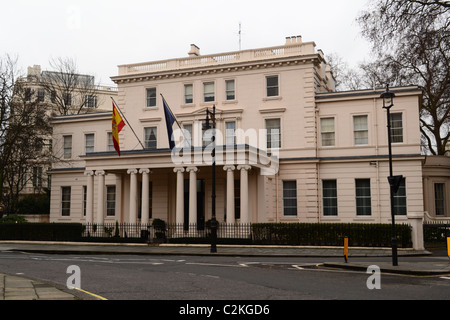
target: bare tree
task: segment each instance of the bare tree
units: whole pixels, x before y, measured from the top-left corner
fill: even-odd
[[[98,107],[98,85],[95,84],[95,80],[93,76],[85,75],[79,73],[76,63],[73,59],[67,58],[58,58],[50,61],[50,65],[53,70],[42,72],[41,76],[36,79],[39,86],[44,89],[46,93],[50,98],[52,105],[57,114],[63,115],[67,115],[84,113]]]
[[[450,133],[450,8],[448,1],[425,0],[421,1],[409,0],[379,0],[357,19],[362,27],[362,33],[372,44],[377,57],[376,61],[363,66],[366,77],[373,79],[379,86],[383,86],[387,83],[394,85],[404,85],[417,84],[423,89],[423,100],[420,108],[422,140],[425,144],[425,148],[433,155],[445,155]]]
[[[24,175],[30,166],[43,165],[42,162],[48,162],[47,154],[51,150],[43,147],[51,134],[51,130],[46,107],[42,105],[32,89],[27,86],[25,82],[19,80],[17,69],[17,60],[7,57],[0,60],[0,183],[0,195],[7,208],[7,213],[14,212],[20,192],[24,186]]]

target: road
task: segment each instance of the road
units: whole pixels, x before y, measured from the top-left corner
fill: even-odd
[[[79,277],[81,289],[109,300],[178,300],[271,301],[326,300],[420,300],[450,300],[450,279],[443,277],[425,277],[382,274],[380,280],[381,289],[368,290],[367,281],[371,274],[360,272],[325,268],[321,264],[326,261],[343,261],[337,258],[293,258],[258,257],[251,258],[235,257],[164,256],[86,255],[67,255],[35,254],[5,251],[0,253],[0,273],[16,274],[65,286],[72,272],[68,272],[69,265],[79,267]],[[440,259],[444,262],[445,257],[410,257],[407,261],[418,261],[418,259]],[[390,258],[370,258],[370,261],[386,261]]]

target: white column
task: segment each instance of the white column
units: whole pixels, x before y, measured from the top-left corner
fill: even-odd
[[[250,220],[249,205],[248,179],[248,172],[251,168],[251,166],[245,165],[241,165],[236,168],[241,171],[240,188],[240,192],[241,192],[240,196],[241,206],[241,213],[240,222],[243,223],[247,223],[251,222]]]
[[[227,224],[234,224],[235,222],[235,206],[234,199],[235,201],[234,182],[234,174],[235,166],[225,166],[224,165],[223,170],[227,172],[227,186],[226,203],[227,207],[226,212],[227,217],[226,220]]]
[[[142,210],[141,217],[141,223],[146,224],[149,222],[149,212],[150,208],[149,197],[149,175],[152,171],[149,169],[140,169],[139,171],[142,175],[142,201],[141,206]]]
[[[90,224],[93,224],[93,212],[94,192],[94,178],[95,172],[93,171],[84,172],[87,177],[87,181],[86,198],[86,222]]]
[[[197,222],[197,176],[198,168],[196,167],[189,167],[186,171],[190,173],[189,194],[189,224],[196,224]]]
[[[177,173],[177,179],[176,200],[176,224],[181,226],[184,222],[184,175],[185,169],[183,168],[175,168],[173,173]]]
[[[130,197],[129,218],[129,223],[134,224],[138,223],[137,222],[137,201],[138,197],[137,192],[138,188],[137,183],[137,178],[138,170],[134,169],[132,169],[127,171],[128,174],[130,174]]]
[[[96,176],[98,176],[98,185],[97,204],[97,208],[96,223],[98,224],[102,224],[104,223],[105,201],[105,175],[106,175],[105,171],[101,170],[100,171],[96,171]]]

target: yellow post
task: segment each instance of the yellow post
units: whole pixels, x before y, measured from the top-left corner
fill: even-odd
[[[447,244],[448,256],[450,259],[450,237],[447,237]]]
[[[347,264],[348,260],[348,237],[345,237],[344,240],[344,255],[345,261]]]

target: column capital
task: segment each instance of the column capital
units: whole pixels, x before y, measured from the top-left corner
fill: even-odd
[[[225,171],[233,171],[237,168],[236,167],[232,165],[230,166],[224,166],[223,169]]]
[[[195,173],[199,171],[200,170],[196,167],[188,167],[186,170],[186,172],[195,172]]]
[[[147,174],[151,174],[152,172],[152,170],[151,169],[143,168],[145,169],[141,169],[140,168],[139,173],[144,174],[144,173]]]
[[[237,165],[237,170],[244,170],[248,171],[252,169],[252,167],[248,165],[239,165],[238,167]]]
[[[91,170],[92,171],[86,171],[85,170],[84,175],[89,176],[94,176],[95,175],[95,171]]]
[[[173,172],[176,173],[180,172],[183,173],[186,171],[185,168],[181,167],[177,167],[173,169]]]
[[[103,170],[97,170],[95,173],[96,176],[105,176],[106,174],[107,173]]]
[[[138,172],[138,170],[136,169],[129,169],[128,171],[127,169],[127,174],[137,174]]]

